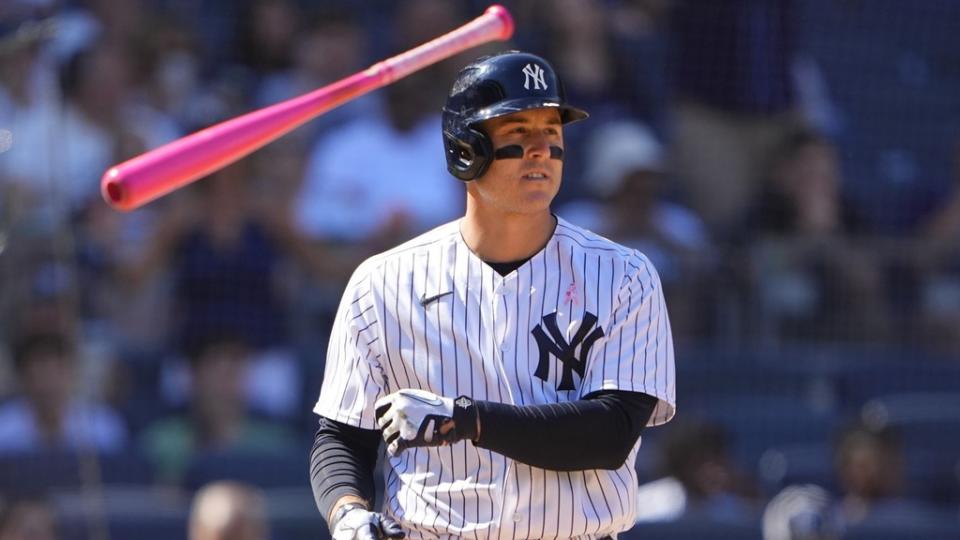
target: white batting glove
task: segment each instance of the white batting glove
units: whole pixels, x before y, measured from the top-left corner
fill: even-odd
[[[391,518],[379,513],[370,511],[359,505],[349,503],[338,512],[339,517],[334,520],[331,527],[331,535],[333,540],[374,540],[397,539],[403,538],[405,534],[398,523]]]
[[[464,395],[455,399],[439,396],[427,391],[414,389],[402,389],[378,400],[375,404],[377,422],[387,446],[388,453],[394,457],[407,448],[416,447],[441,446],[465,439],[475,439],[477,434],[477,412],[472,400]]]

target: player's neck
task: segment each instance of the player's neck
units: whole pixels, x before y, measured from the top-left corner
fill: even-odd
[[[552,236],[557,223],[556,219],[549,211],[533,214],[490,215],[482,212],[473,211],[468,207],[467,213],[461,223],[460,230],[466,244],[478,257],[487,262],[511,262],[530,258],[542,249]]]

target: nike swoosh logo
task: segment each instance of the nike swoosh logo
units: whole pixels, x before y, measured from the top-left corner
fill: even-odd
[[[421,297],[420,302],[421,306],[425,307],[431,303],[445,296],[453,294],[453,291],[449,291],[441,293],[428,297],[425,294]]]

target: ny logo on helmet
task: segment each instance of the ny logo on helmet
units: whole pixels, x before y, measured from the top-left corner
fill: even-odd
[[[565,391],[574,390],[573,373],[575,372],[582,378],[584,374],[587,359],[591,348],[596,341],[605,334],[601,327],[595,327],[598,319],[596,315],[586,312],[573,339],[568,344],[556,321],[558,313],[554,312],[545,316],[543,320],[543,325],[538,325],[531,331],[539,348],[539,363],[533,375],[547,382],[550,372],[550,354],[556,357],[562,366],[560,380],[557,390]],[[545,332],[543,326],[547,327]]]
[[[524,88],[528,90],[530,89],[530,83],[532,79],[534,87],[532,88],[535,90],[547,89],[548,87],[545,81],[545,71],[537,64],[532,64],[528,63],[522,70],[525,77]]]

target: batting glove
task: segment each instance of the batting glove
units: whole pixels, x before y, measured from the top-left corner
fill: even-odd
[[[348,503],[339,508],[335,516],[331,521],[331,535],[334,540],[374,540],[399,539],[405,536],[398,523],[391,518],[379,513],[369,511],[360,504]]]
[[[387,446],[388,453],[394,457],[407,448],[414,447],[440,446],[466,439],[477,439],[477,411],[472,400],[464,395],[455,399],[442,397],[426,391],[414,389],[402,389],[377,400],[375,407],[377,422]]]

